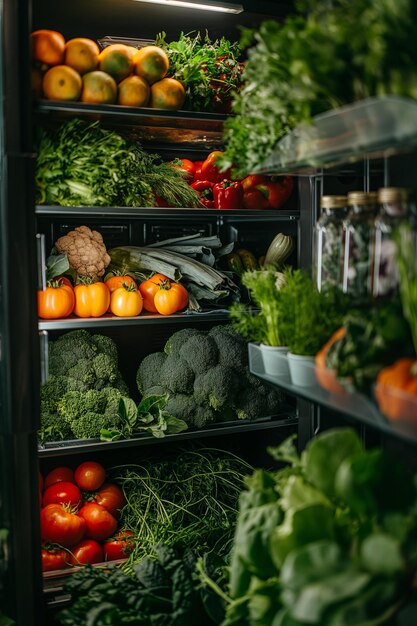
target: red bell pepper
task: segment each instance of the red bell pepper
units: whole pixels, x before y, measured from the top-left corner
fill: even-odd
[[[202,166],[204,162],[205,161],[195,161],[194,164],[195,169],[194,174],[194,181],[192,182],[195,182],[199,180],[203,180],[202,175]]]
[[[241,181],[242,185],[244,191],[247,191],[251,189],[256,187],[257,185],[261,185],[267,183],[268,181],[267,177],[263,175],[250,175],[246,177]]]
[[[191,187],[196,190],[200,198],[200,202],[207,208],[214,208],[215,204],[213,194],[213,189],[214,183],[210,181],[204,180],[198,180],[191,184]]]
[[[214,185],[213,189],[214,201],[215,207],[219,209],[237,209],[242,208],[243,202],[243,190],[240,182],[233,182],[226,179]]]
[[[268,199],[269,207],[273,209],[279,209],[289,197],[293,189],[293,180],[291,176],[286,176],[276,182],[270,182],[256,185],[256,189],[260,190]]]
[[[201,175],[204,180],[208,180],[214,183],[220,182],[224,179],[228,179],[230,176],[230,169],[226,170],[225,172],[221,172],[216,165],[216,162],[223,153],[224,152],[219,151],[215,151],[210,153],[204,162],[201,169]]]
[[[168,164],[173,168],[178,170],[182,173],[185,178],[190,179],[194,178],[195,168],[195,164],[191,160],[187,159],[176,159]]]
[[[269,204],[268,199],[264,193],[260,190],[256,188],[251,188],[243,192],[243,204],[244,208],[252,210],[263,209],[269,208]]]

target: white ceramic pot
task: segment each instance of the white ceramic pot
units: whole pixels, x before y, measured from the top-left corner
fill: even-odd
[[[304,387],[316,385],[315,366],[314,357],[310,356],[298,355],[288,352],[287,356],[292,384]]]
[[[282,346],[269,346],[262,344],[260,344],[264,368],[266,374],[285,380],[290,381],[290,376],[287,358],[288,347]]]

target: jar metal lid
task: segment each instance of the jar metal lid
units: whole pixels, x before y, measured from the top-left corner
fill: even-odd
[[[320,208],[345,208],[347,205],[347,196],[328,195],[320,197]]]
[[[357,205],[368,206],[377,204],[378,196],[377,192],[352,191],[354,192],[349,192],[347,197],[349,206],[353,205]]]
[[[382,204],[387,203],[405,202],[409,200],[411,192],[411,190],[406,188],[394,187],[389,187],[385,188],[378,189],[378,201]]]

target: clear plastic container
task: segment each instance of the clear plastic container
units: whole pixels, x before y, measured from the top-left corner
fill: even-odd
[[[372,243],[374,227],[374,222],[377,212],[377,192],[368,192],[356,191],[348,193],[348,202],[349,212],[343,224],[343,247],[344,251],[342,288],[344,292],[350,295],[354,303],[359,304],[371,298],[372,288]]]
[[[346,217],[347,213],[347,196],[329,196],[322,196],[320,202],[322,213],[316,224],[314,232],[314,274],[318,290],[320,291],[324,288],[340,287],[341,283],[342,274],[343,248],[343,221]]]
[[[373,245],[372,256],[373,260],[372,281],[372,293],[375,298],[389,298],[398,290],[399,278],[395,257],[396,249],[393,233],[400,222],[404,219],[409,220],[415,213],[415,208],[411,198],[411,191],[408,189],[391,187],[378,190],[378,202],[381,210],[375,220],[373,238]]]

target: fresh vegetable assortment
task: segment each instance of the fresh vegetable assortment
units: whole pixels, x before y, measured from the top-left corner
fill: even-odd
[[[122,529],[117,530],[120,513],[126,503],[126,499],[121,488],[114,483],[105,483],[106,473],[102,465],[94,461],[87,461],[80,464],[74,471],[67,467],[54,468],[44,478],[39,473],[41,504],[42,568],[44,572],[63,569],[73,566],[96,563],[127,557],[134,548],[133,532]],[[113,549],[107,547],[108,542],[113,545]]]

